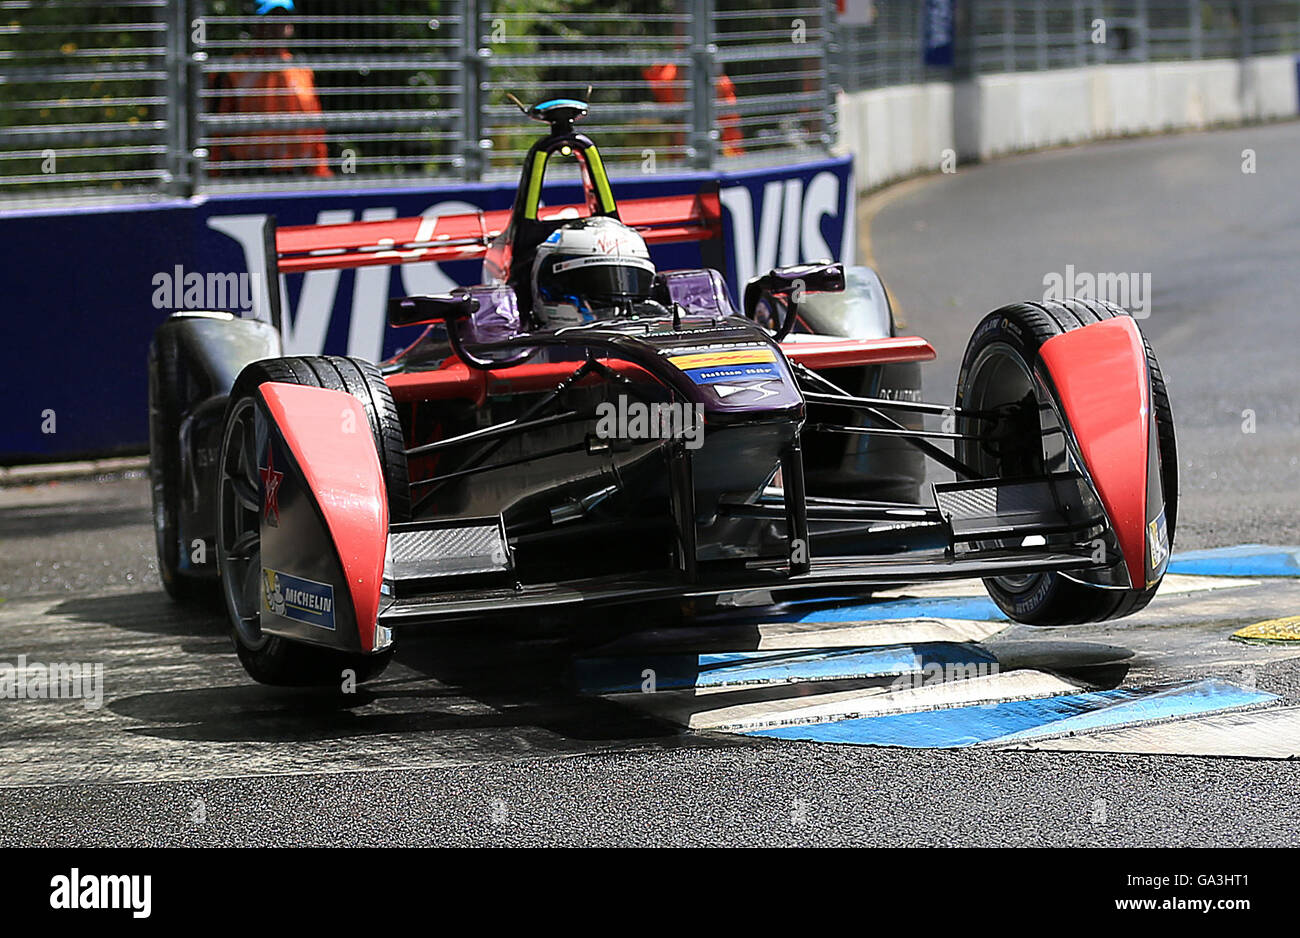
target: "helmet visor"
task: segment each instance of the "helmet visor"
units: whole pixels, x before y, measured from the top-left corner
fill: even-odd
[[[596,305],[608,305],[625,300],[642,300],[649,297],[655,272],[653,265],[647,260],[636,257],[583,256],[556,261],[549,274],[539,279],[539,289],[545,300],[556,302],[571,298],[577,298]]]

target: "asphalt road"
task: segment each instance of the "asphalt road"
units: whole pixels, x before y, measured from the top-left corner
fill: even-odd
[[[1140,324],[1151,341],[1167,379],[1178,433],[1182,489],[1177,547],[1183,549],[1251,542],[1290,544],[1300,542],[1300,215],[1300,124],[1288,123],[1225,131],[1113,142],[1011,158],[923,180],[864,205],[870,219],[869,248],[909,327],[934,343],[940,359],[926,374],[929,399],[950,400],[967,338],[982,316],[1005,303],[1044,298],[1044,277],[1054,273],[1129,273],[1150,276],[1149,310]],[[1243,150],[1254,150],[1256,173],[1242,173]]]
[[[463,844],[1296,845],[1300,828],[1289,794],[1299,780],[1294,762],[983,750],[913,751],[682,733],[603,700],[577,697],[566,689],[563,651],[549,641],[465,634],[406,644],[385,679],[351,697],[269,690],[249,683],[228,647],[218,615],[172,606],[157,585],[144,480],[129,478],[0,490],[0,656],[105,663],[105,706],[89,711],[76,701],[0,702],[0,844]],[[1006,160],[913,185],[882,207],[872,220],[870,247],[910,323],[940,348],[933,395],[946,398],[966,335],[981,313],[1011,300],[1042,296],[1042,275],[1074,263],[1077,270],[1151,272],[1154,296],[1147,328],[1169,376],[1180,432],[1185,499],[1178,547],[1297,541],[1296,311],[1300,124],[1125,142]],[[1251,666],[1260,688],[1300,701],[1300,671],[1285,653],[1225,645],[1226,631],[1255,617],[1293,613],[1300,595],[1294,588],[1266,596],[1228,591],[1196,629],[1179,624],[1174,598],[1124,623],[1067,634],[1133,646],[1135,671],[1150,680]],[[1240,150],[1257,149],[1259,173],[1242,179]],[[1241,433],[1242,409],[1255,410],[1257,433]]]

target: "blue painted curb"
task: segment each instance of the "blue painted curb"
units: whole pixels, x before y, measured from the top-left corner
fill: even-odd
[[[748,622],[778,623],[793,622],[837,624],[855,622],[891,621],[918,618],[943,618],[979,621],[1008,621],[1004,613],[988,598],[980,596],[926,599],[906,599],[861,602],[841,599],[808,599],[784,604],[781,609],[739,612],[727,615],[727,622],[737,624]]]
[[[1180,718],[1273,701],[1277,696],[1211,679],[1168,686],[1129,688],[998,703],[992,706],[974,706],[894,714],[824,723],[764,729],[746,734],[797,740],[911,748],[959,748],[981,744],[1027,740],[1044,736],[1083,733],[1125,725]]]
[[[1170,573],[1197,575],[1254,577],[1263,576],[1300,576],[1300,547],[1249,544],[1187,552],[1174,555],[1168,567]]]

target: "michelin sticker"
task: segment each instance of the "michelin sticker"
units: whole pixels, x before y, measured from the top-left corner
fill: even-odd
[[[1148,587],[1154,585],[1159,576],[1163,573],[1169,558],[1169,547],[1166,516],[1163,508],[1158,517],[1148,524],[1147,531],[1148,550],[1150,555],[1151,570],[1148,576]]]
[[[266,610],[275,615],[306,624],[330,630],[335,629],[333,589],[331,585],[264,568],[263,598]]]

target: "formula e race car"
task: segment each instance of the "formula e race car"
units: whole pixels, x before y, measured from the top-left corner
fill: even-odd
[[[277,289],[265,319],[179,311],[159,326],[150,351],[151,474],[161,576],[172,596],[221,593],[239,658],[254,679],[273,684],[335,683],[347,667],[363,679],[382,670],[401,631],[504,614],[562,619],[579,611],[655,602],[704,609],[752,596],[863,595],[887,585],[951,578],[982,577],[993,600],[1015,622],[1055,626],[1127,615],[1146,606],[1162,581],[1175,528],[1178,480],[1173,421],[1161,371],[1135,320],[1105,302],[1021,302],[991,312],[970,337],[952,402],[921,402],[918,365],[936,354],[925,339],[898,333],[883,285],[872,270],[827,262],[772,269],[747,283],[739,311],[716,268],[655,271],[647,246],[698,240],[705,258],[724,235],[717,188],[673,198],[616,202],[595,144],[573,127],[587,104],[562,98],[526,110],[550,129],[528,150],[513,208],[505,212],[267,229],[268,259],[278,273],[483,258],[483,284],[447,294],[394,298],[387,308],[390,325],[423,327],[411,345],[381,365],[343,357],[282,357]],[[576,159],[586,205],[543,208],[540,195],[548,162]],[[952,481],[925,481],[929,463],[942,468]]]

